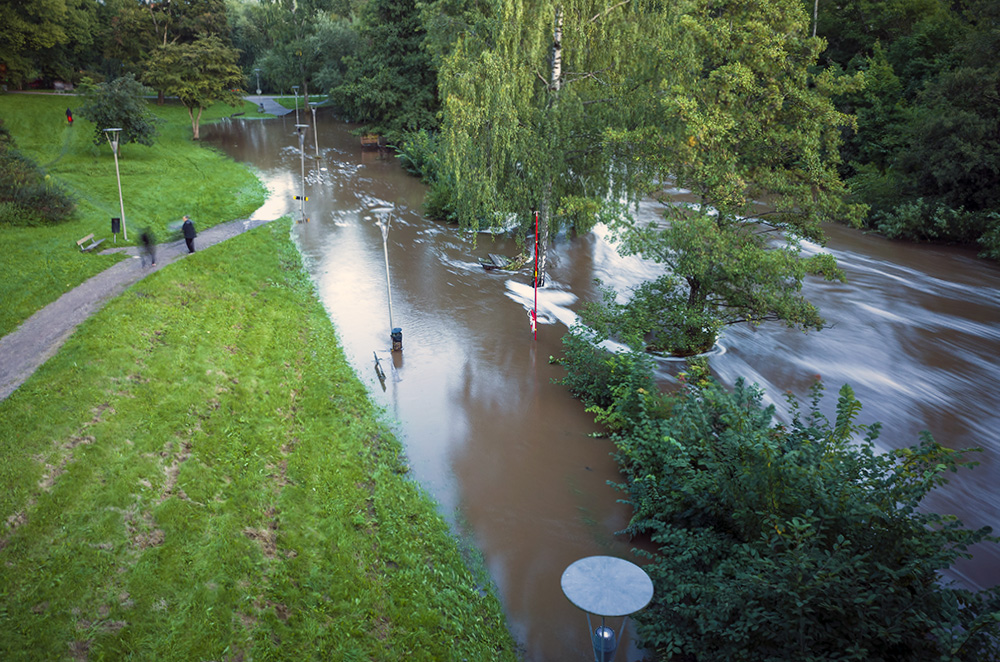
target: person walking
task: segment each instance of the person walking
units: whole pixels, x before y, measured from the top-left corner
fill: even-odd
[[[189,253],[195,252],[194,244],[194,240],[196,236],[194,225],[189,216],[185,215],[183,218],[182,231]]]
[[[152,267],[156,266],[155,249],[155,238],[149,228],[144,228],[140,236],[142,247],[142,267],[146,266],[147,255]]]

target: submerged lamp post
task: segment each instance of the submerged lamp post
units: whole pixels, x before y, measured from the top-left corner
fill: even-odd
[[[297,90],[300,88],[297,84],[292,86],[295,97],[295,108],[296,122],[296,126],[299,126],[299,114]]]
[[[592,556],[578,560],[565,569],[561,579],[561,586],[565,595],[573,604],[586,612],[596,662],[611,662],[614,658],[617,647],[629,615],[644,608],[653,596],[653,584],[646,572],[628,560],[607,556]],[[606,617],[624,617],[617,638],[613,629],[605,626]],[[601,625],[594,630],[591,620],[591,614],[601,617]]]
[[[297,124],[295,125],[299,138],[301,169],[301,192],[299,196],[295,196],[300,200],[300,215],[299,222],[305,220],[308,222],[304,215],[304,201],[308,199],[305,195],[304,147],[305,131],[309,125]]]
[[[127,228],[123,205],[123,201],[118,160],[119,134],[122,130],[121,128],[109,128],[103,130],[113,150],[116,170],[116,176],[118,185],[120,204],[121,221],[124,239],[127,241]]]
[[[386,270],[387,290],[388,298],[390,334],[392,351],[401,351],[402,347],[402,329],[393,326],[392,309],[391,287],[387,246],[387,239],[391,218],[392,207],[380,207],[372,210],[378,217],[377,223],[381,230],[382,235]]]
[[[317,160],[320,155],[319,151],[318,142],[318,126],[316,120],[316,108],[314,104],[310,106],[312,112],[313,120],[314,135],[314,139],[316,154]]]

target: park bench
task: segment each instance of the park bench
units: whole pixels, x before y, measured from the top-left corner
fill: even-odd
[[[76,242],[78,246],[82,252],[87,252],[101,244],[104,240],[103,238],[99,240],[93,240],[95,234],[91,233]],[[92,242],[88,245],[84,246],[84,244],[89,241]]]
[[[361,143],[363,148],[381,148],[380,136],[376,134],[365,134],[361,136]]]

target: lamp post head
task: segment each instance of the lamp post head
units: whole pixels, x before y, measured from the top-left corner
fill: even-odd
[[[613,660],[618,642],[613,630],[604,626],[604,617],[625,617],[644,608],[653,597],[652,581],[643,569],[626,560],[608,556],[591,556],[579,560],[567,567],[561,578],[561,587],[569,601],[588,614],[588,624],[592,614],[602,617],[602,625],[590,635],[596,661],[605,662]]]
[[[113,148],[113,151],[117,152],[117,147],[119,139],[119,133],[123,130],[120,128],[107,128],[103,129],[109,141]]]

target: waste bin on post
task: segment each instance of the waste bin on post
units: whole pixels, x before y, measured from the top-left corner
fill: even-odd
[[[402,347],[402,328],[396,327],[392,329],[391,337],[392,345],[392,351],[401,351]]]

